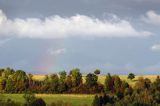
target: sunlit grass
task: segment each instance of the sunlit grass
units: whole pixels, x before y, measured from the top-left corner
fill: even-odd
[[[36,97],[41,98],[48,104],[51,104],[52,102],[56,102],[55,103],[59,101],[60,102],[66,102],[72,104],[74,106],[80,106],[85,104],[89,106],[91,105],[94,95],[90,95],[78,94],[79,95],[75,94],[36,94]],[[4,94],[5,99],[6,98],[9,98],[15,101],[20,103],[24,103],[25,101],[23,97],[23,94]]]
[[[44,80],[45,76],[46,75],[41,75],[35,74],[37,75],[33,75],[33,80],[40,80],[40,81]]]

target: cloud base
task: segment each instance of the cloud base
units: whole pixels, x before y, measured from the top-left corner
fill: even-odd
[[[77,15],[69,17],[63,17],[56,15],[48,17],[47,16],[44,20],[37,18],[32,18],[20,19],[22,18],[8,19],[7,16],[2,12],[4,11],[0,10],[0,36],[14,36],[22,38],[26,37],[29,38],[47,38],[45,39],[51,38],[56,39],[54,38],[59,38],[78,37],[144,37],[149,36],[152,34],[150,32],[146,31],[138,31],[135,29],[133,27],[128,21],[124,20],[117,19],[116,21],[106,20],[101,20],[97,18],[77,14]]]

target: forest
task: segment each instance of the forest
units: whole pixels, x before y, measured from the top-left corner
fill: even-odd
[[[64,103],[58,104],[54,103],[54,99],[52,104],[47,104],[42,98],[38,98],[33,94],[90,94],[95,95],[92,102],[91,106],[159,106],[160,104],[160,78],[158,75],[154,82],[147,78],[139,77],[136,82],[134,86],[132,86],[127,82],[126,81],[121,79],[118,75],[112,75],[109,73],[105,76],[105,80],[104,84],[98,82],[98,78],[100,75],[101,70],[97,69],[92,73],[88,73],[85,77],[85,81],[83,81],[83,76],[79,69],[77,68],[73,69],[68,73],[65,71],[61,71],[57,73],[46,75],[45,76],[44,80],[34,80],[32,74],[29,74],[22,70],[16,70],[9,68],[4,68],[0,69],[0,90],[1,94],[24,94],[23,98],[27,101],[23,104],[20,104],[15,101],[8,99],[3,100],[3,97],[0,96],[0,104],[4,104],[2,106],[14,106],[24,105],[27,106],[47,106],[45,105],[54,106],[72,106],[72,104]],[[135,75],[131,72],[128,76],[129,81],[130,80],[134,80]],[[86,106],[85,104],[82,106]]]

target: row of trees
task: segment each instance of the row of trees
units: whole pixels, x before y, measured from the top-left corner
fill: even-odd
[[[68,75],[65,71],[62,71],[57,74],[54,74],[46,75],[44,79],[45,80],[38,80],[40,81],[34,80],[33,81],[33,76],[32,74],[28,74],[22,70],[20,70],[14,71],[16,70],[9,68],[5,68],[7,69],[0,69],[0,92],[9,93],[22,93],[26,91],[29,91],[37,93],[98,93],[103,91],[103,85],[97,82],[98,78],[98,74],[100,74],[100,70],[96,69],[94,73],[91,73],[87,74],[85,78],[86,78],[85,83],[83,83],[82,76],[79,69],[77,68],[71,70]]]

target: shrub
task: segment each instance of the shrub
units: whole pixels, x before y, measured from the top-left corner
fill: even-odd
[[[94,98],[92,105],[93,106],[100,106],[100,100],[97,94]]]
[[[46,104],[44,100],[40,98],[36,99],[32,102],[30,106],[46,106]]]

